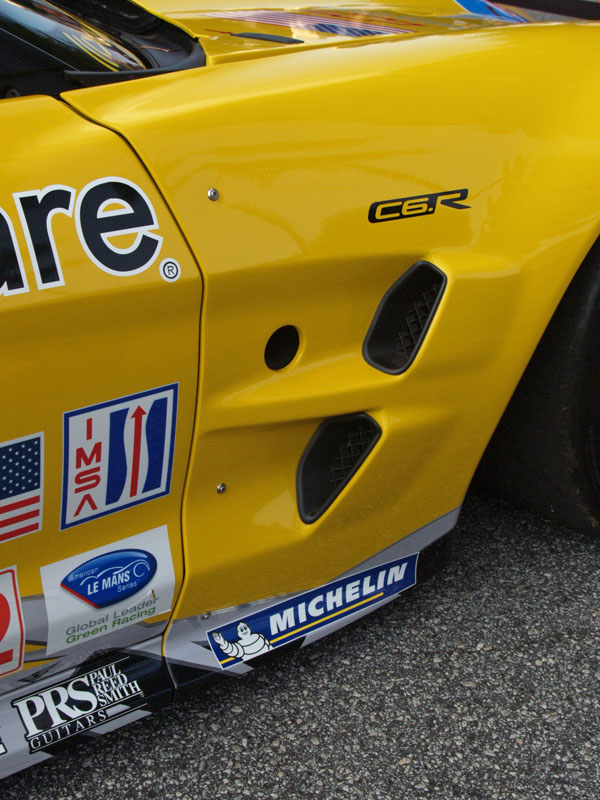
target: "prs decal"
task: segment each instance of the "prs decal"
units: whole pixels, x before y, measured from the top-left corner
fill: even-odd
[[[144,692],[139,682],[139,669],[129,670],[129,658],[123,658],[44,689],[34,694],[12,701],[11,705],[18,711],[30,752],[35,753],[73,736],[130,713],[145,704]]]
[[[38,289],[44,289],[64,285],[64,278],[58,250],[52,228],[53,218],[59,214],[74,218],[78,238],[86,255],[98,268],[112,275],[133,275],[144,271],[154,263],[162,246],[162,236],[152,232],[159,227],[154,207],[142,189],[128,179],[117,177],[106,177],[88,183],[78,194],[72,186],[52,185],[40,190],[15,193],[13,196],[29,252]],[[30,291],[22,256],[12,221],[4,209],[0,208],[0,295],[20,294]],[[126,246],[119,245],[119,238],[127,234],[134,237],[133,242],[129,238]]]
[[[374,223],[411,218],[428,215],[435,213],[438,203],[453,209],[463,210],[471,207],[460,202],[468,198],[468,189],[463,189],[427,194],[376,202],[370,206],[368,216],[369,222]]]
[[[0,676],[15,672],[23,666],[24,630],[20,599],[18,587],[16,566],[0,571]]]

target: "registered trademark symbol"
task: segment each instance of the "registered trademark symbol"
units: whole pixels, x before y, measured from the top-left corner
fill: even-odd
[[[166,259],[161,262],[159,269],[161,276],[166,282],[174,282],[181,276],[181,269],[179,263],[173,259]]]

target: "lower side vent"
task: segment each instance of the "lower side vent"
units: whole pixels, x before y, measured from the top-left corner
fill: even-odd
[[[300,462],[297,475],[297,494],[300,517],[306,523],[311,523],[321,516],[354,475],[376,443],[381,434],[381,429],[375,420],[365,413],[360,413],[346,416],[330,418],[322,423],[314,434],[305,451]]]
[[[446,277],[438,268],[427,262],[419,262],[412,267],[387,291],[378,308],[363,346],[363,354],[368,363],[378,369],[393,374],[401,373],[409,367],[418,352],[442,296],[446,282]]]

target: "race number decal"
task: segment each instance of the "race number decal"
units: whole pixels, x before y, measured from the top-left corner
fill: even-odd
[[[23,661],[24,632],[21,607],[18,589],[16,567],[0,570],[0,677],[21,669]]]

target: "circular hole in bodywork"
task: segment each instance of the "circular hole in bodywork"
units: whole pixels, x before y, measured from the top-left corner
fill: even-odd
[[[299,333],[296,327],[291,325],[285,325],[276,330],[270,337],[266,345],[264,355],[266,364],[268,368],[275,371],[282,369],[290,364],[298,352],[300,341]]]

